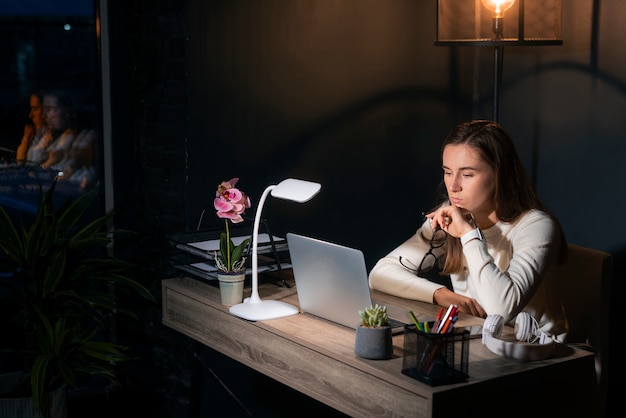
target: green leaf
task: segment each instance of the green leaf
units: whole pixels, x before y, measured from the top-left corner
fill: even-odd
[[[40,355],[36,357],[31,370],[31,389],[36,409],[41,410],[43,398],[46,391],[46,379],[48,367],[52,357],[48,355]]]
[[[362,311],[357,311],[361,319],[361,325],[371,327],[375,327],[384,326],[388,325],[388,319],[387,310],[386,306],[381,306],[377,304],[376,305],[372,305],[366,308]]]
[[[245,238],[238,246],[234,246],[234,242],[233,244],[231,240],[231,243],[234,247],[231,258],[232,264],[239,260],[243,257],[245,251],[248,245],[251,240],[250,238]]]

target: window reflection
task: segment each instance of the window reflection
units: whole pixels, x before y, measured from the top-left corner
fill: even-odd
[[[57,176],[62,175],[56,190],[59,202],[79,195],[101,181],[102,161],[99,53],[96,14],[98,0],[52,0],[44,2],[32,0],[21,0],[17,2],[0,2],[0,64],[4,70],[0,74],[0,204],[10,213],[34,215],[40,187],[46,189]]]

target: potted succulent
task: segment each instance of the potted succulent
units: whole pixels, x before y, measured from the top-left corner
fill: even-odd
[[[55,210],[56,179],[45,193],[41,187],[35,219],[28,225],[19,224],[0,206],[0,287],[3,291],[4,304],[12,307],[11,325],[7,324],[10,334],[2,337],[0,351],[16,356],[21,366],[17,371],[17,380],[9,394],[0,394],[1,399],[32,397],[35,412],[31,416],[52,417],[50,407],[54,404],[60,416],[67,413],[63,403],[66,387],[77,387],[87,379],[104,378],[116,384],[116,365],[131,358],[127,353],[128,347],[119,345],[106,338],[107,325],[118,315],[135,315],[120,303],[120,296],[126,294],[155,302],[153,295],[135,279],[138,266],[131,262],[110,255],[113,236],[106,230],[114,215],[110,213],[90,221],[85,215],[98,195],[100,187],[96,186],[75,199],[69,198]],[[61,407],[50,399],[48,394],[55,391],[61,394]],[[3,325],[8,319],[2,317]]]
[[[358,312],[361,319],[361,321],[356,330],[355,347],[355,354],[360,357],[368,359],[387,359],[391,358],[393,354],[392,331],[388,318],[386,306],[376,304],[368,307]]]
[[[236,246],[230,236],[229,221],[235,224],[242,222],[245,210],[251,206],[249,197],[239,189],[235,187],[239,179],[235,178],[221,182],[218,186],[214,201],[217,217],[225,219],[225,231],[220,233],[220,251],[215,253],[215,261],[218,272],[217,276],[219,284],[222,303],[228,306],[241,303],[243,297],[243,288],[245,277],[245,253],[251,240],[246,238]]]

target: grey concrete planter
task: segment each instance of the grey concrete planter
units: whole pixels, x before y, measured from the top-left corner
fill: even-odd
[[[387,359],[391,358],[393,354],[392,331],[391,326],[375,327],[367,327],[360,325],[356,328],[355,349],[355,354],[361,358],[370,359]]]

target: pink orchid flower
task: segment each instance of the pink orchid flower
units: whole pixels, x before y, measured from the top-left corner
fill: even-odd
[[[220,256],[216,258],[216,263],[219,270],[226,272],[238,271],[244,268],[245,259],[244,255],[244,251],[250,241],[250,238],[244,240],[240,245],[236,246],[230,239],[229,220],[233,223],[239,223],[244,220],[242,216],[246,209],[251,207],[251,202],[247,195],[235,187],[239,179],[234,178],[228,181],[224,181],[218,185],[214,202],[214,208],[216,209],[218,217],[225,219],[226,232],[220,235]]]
[[[243,221],[243,217],[241,215],[251,206],[250,199],[242,192],[238,189],[234,187],[239,180],[238,178],[234,178],[227,182],[222,182],[218,187],[214,201],[214,206],[217,211],[217,216],[220,218],[230,219],[234,223],[239,223]]]

